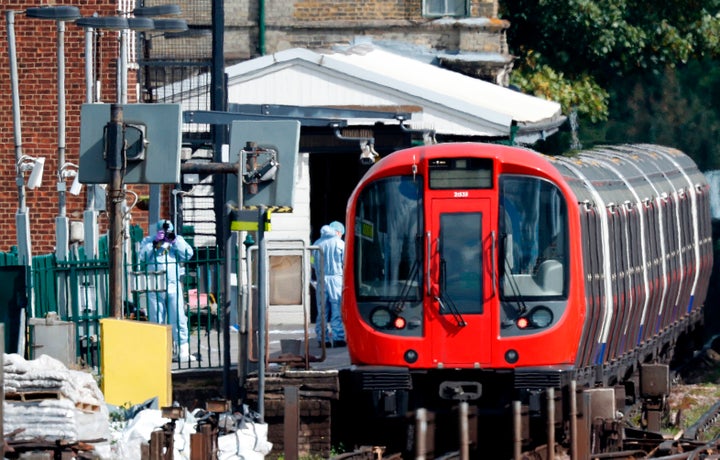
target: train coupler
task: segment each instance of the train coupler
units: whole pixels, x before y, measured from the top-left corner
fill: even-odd
[[[445,381],[440,384],[439,389],[439,396],[444,399],[460,401],[471,401],[479,399],[482,394],[482,386],[479,382],[467,381]]]

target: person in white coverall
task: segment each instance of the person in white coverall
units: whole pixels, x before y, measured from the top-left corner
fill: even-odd
[[[326,346],[339,347],[346,346],[344,329],[342,321],[341,308],[341,301],[343,274],[343,265],[345,244],[342,238],[345,231],[344,226],[339,222],[335,221],[321,228],[321,237],[313,244],[319,247],[322,252],[323,271],[320,270],[320,257],[314,258],[313,264],[318,283],[323,282],[324,296],[320,299],[320,289],[316,290],[318,297],[318,316],[316,320],[316,335],[318,342],[322,345],[323,335],[323,323],[326,327],[325,342]],[[324,279],[318,279],[322,275]],[[325,320],[323,321],[323,310]]]
[[[189,354],[189,341],[187,321],[183,300],[182,287],[180,277],[185,272],[179,263],[189,261],[193,255],[193,248],[180,236],[175,233],[173,224],[167,220],[160,220],[156,225],[156,232],[154,236],[148,236],[142,240],[139,255],[140,261],[147,263],[146,272],[160,272],[164,274],[166,287],[165,291],[148,291],[148,316],[150,321],[158,323],[171,325],[174,349],[173,358],[177,357],[182,361],[196,361],[196,356]]]

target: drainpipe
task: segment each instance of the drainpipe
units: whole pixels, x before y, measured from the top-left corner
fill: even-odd
[[[260,55],[263,56],[266,54],[265,43],[265,0],[259,0],[258,9],[258,50]]]

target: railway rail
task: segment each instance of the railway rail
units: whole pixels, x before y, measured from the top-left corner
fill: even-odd
[[[711,440],[702,440],[702,434],[709,428],[718,424],[720,413],[720,401],[701,415],[695,424],[672,438],[660,433],[644,431],[630,427],[621,427],[617,451],[600,454],[592,454],[588,458],[592,460],[638,460],[645,459],[668,460],[701,460],[720,459],[720,438],[716,437]],[[446,460],[466,460],[470,458],[469,449],[471,433],[466,412],[468,408],[467,403],[459,403],[459,447],[456,451],[441,453],[432,452],[433,424],[433,414],[420,409],[416,413],[416,459],[432,458]],[[385,454],[385,448],[378,446],[363,446],[357,450],[332,457],[332,460],[401,460],[403,455],[397,453]],[[574,456],[559,445],[549,451],[545,445],[530,451],[517,451],[512,460],[559,460],[583,458]],[[495,446],[484,446],[488,453],[493,452]],[[548,424],[554,425],[554,420],[548,420]]]

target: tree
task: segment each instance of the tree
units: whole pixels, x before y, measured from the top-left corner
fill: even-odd
[[[595,122],[609,119],[610,88],[618,79],[650,74],[662,74],[665,70],[689,62],[691,58],[715,57],[720,50],[720,0],[665,0],[661,2],[649,2],[637,0],[608,0],[600,2],[591,0],[500,0],[500,15],[511,22],[508,39],[512,52],[519,58],[511,81],[524,91],[559,101],[563,106],[565,113],[575,110]]]

